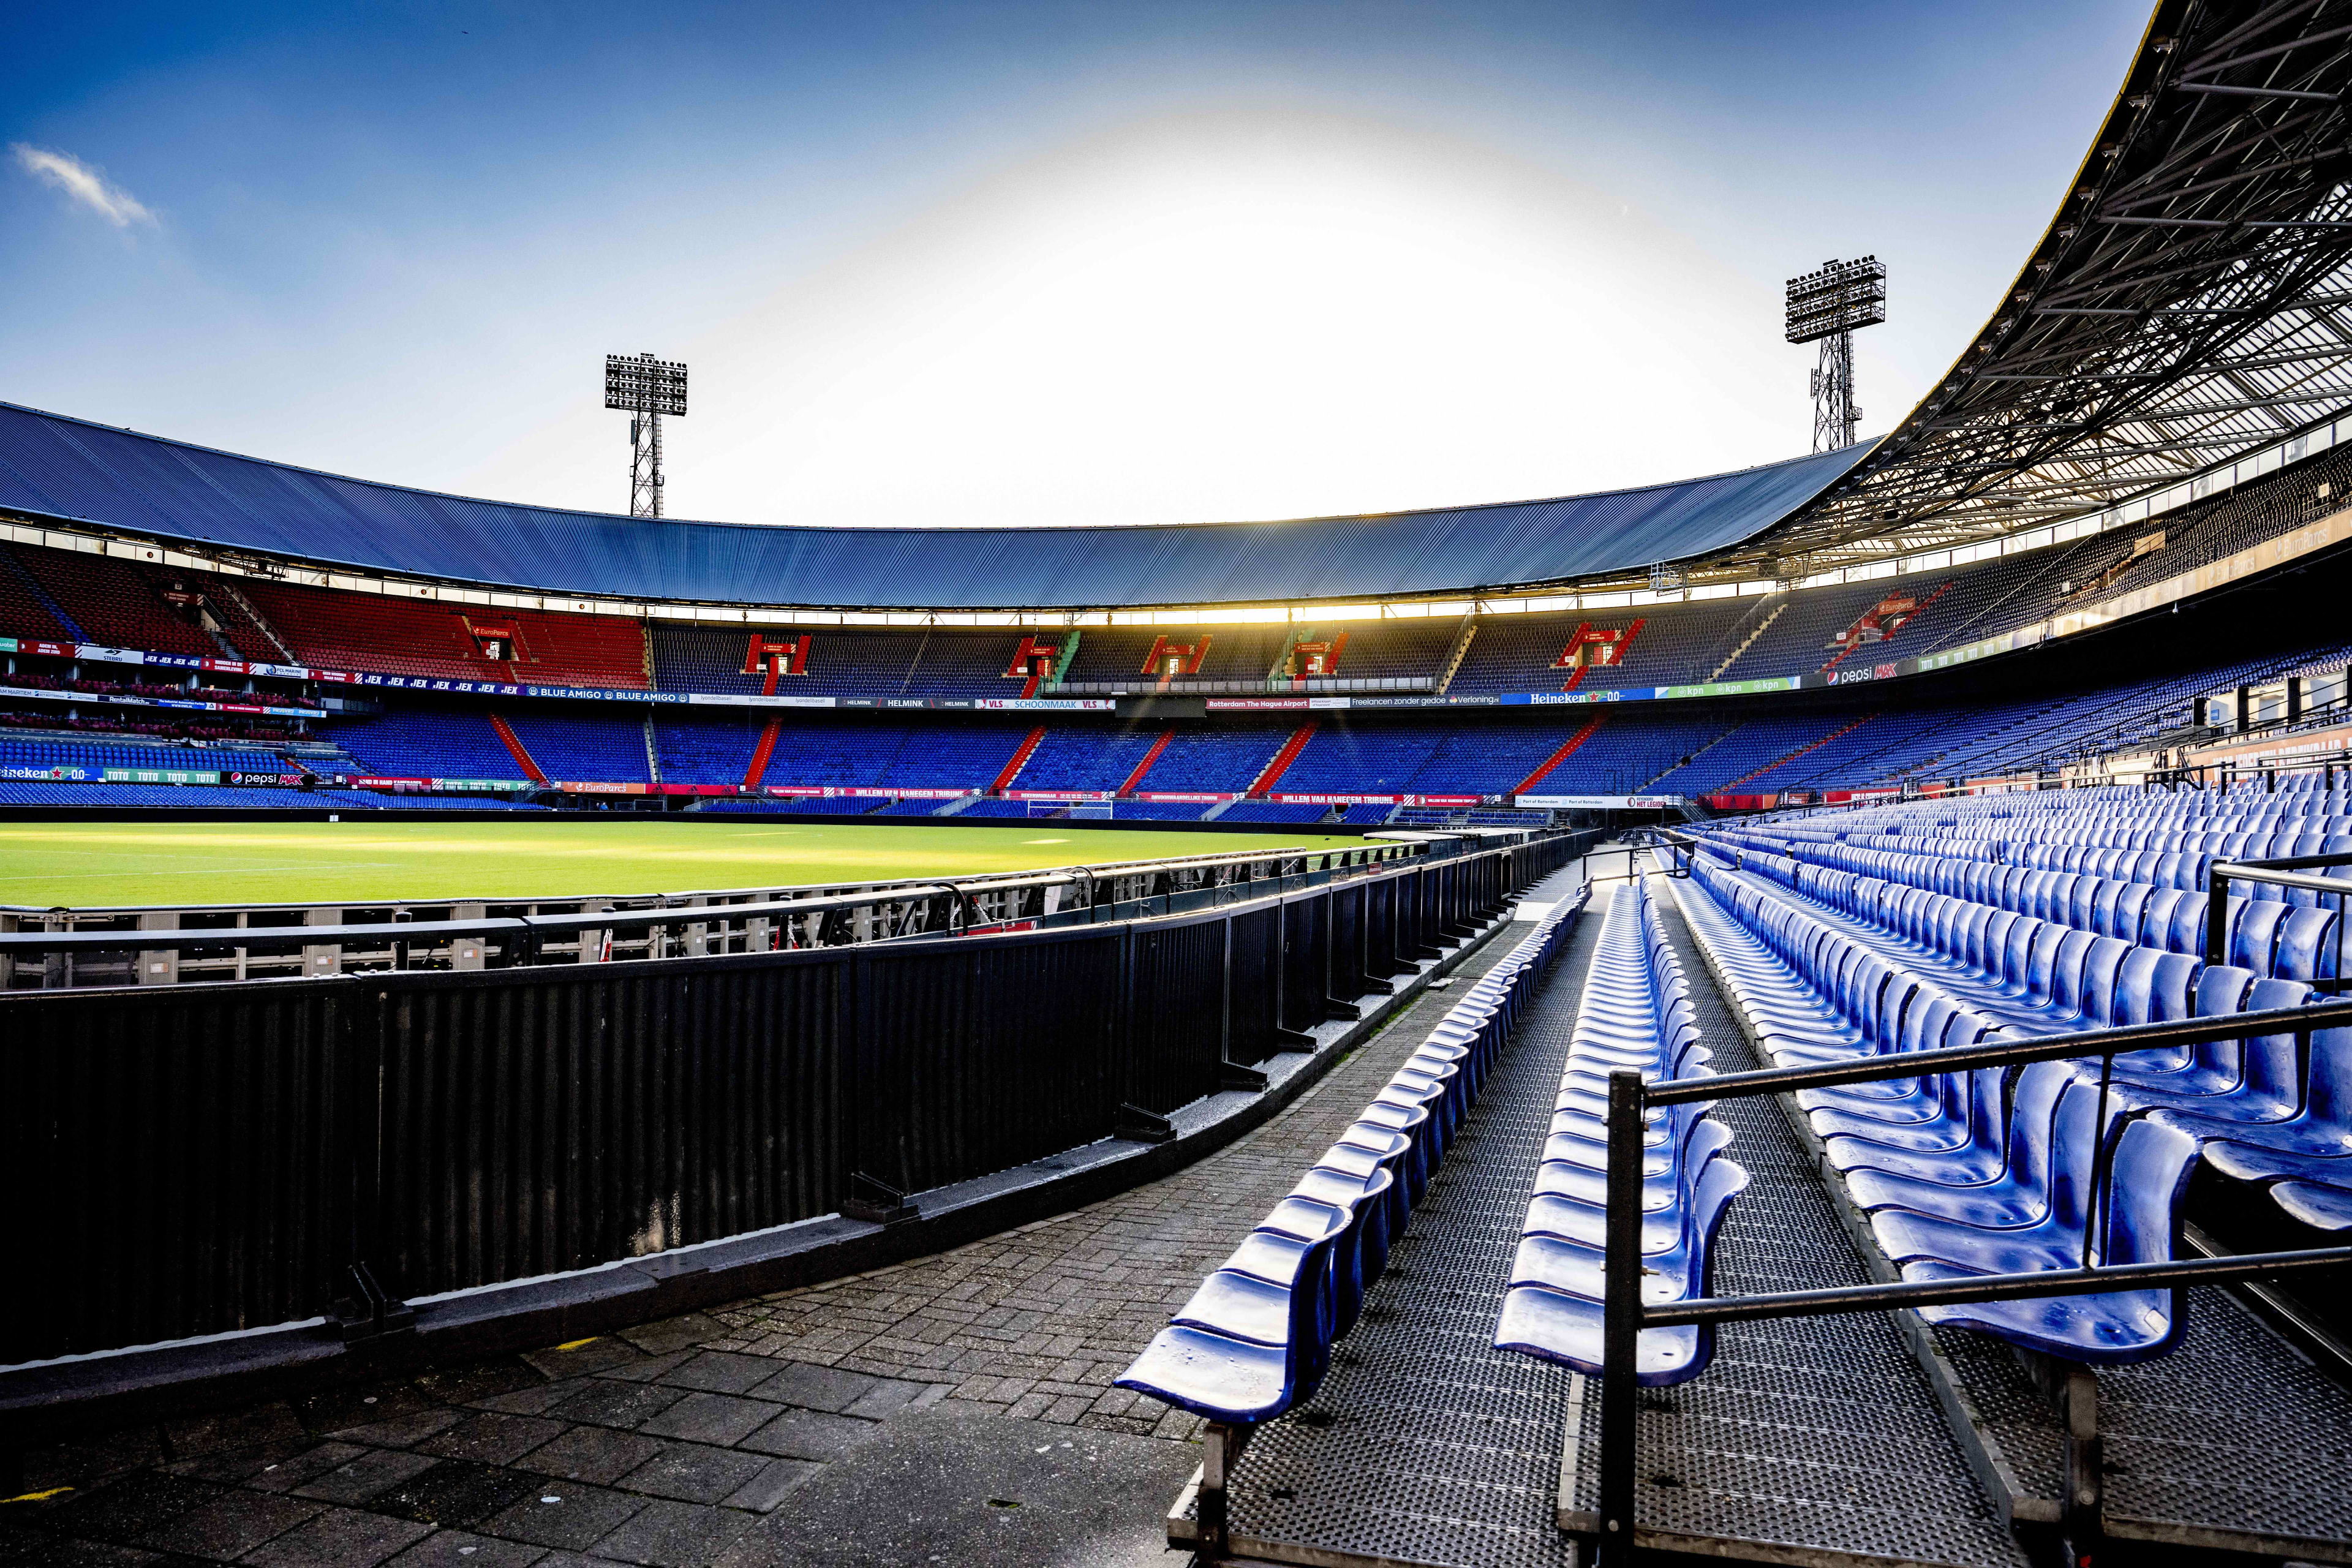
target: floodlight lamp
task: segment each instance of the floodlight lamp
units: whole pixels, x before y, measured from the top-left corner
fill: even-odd
[[[1885,321],[1885,267],[1870,255],[1852,261],[1831,260],[1815,271],[1786,281],[1786,340],[1791,343],[1805,343]]]

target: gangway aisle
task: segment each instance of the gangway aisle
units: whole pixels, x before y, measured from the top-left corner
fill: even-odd
[[[2027,1560],[1974,1476],[1925,1377],[1888,1315],[1862,1314],[1725,1324],[1712,1365],[1694,1382],[1643,1394],[1636,1510],[1641,1544],[1735,1558],[1861,1564],[1889,1562],[2021,1567]],[[1712,1293],[1720,1297],[1869,1283],[1869,1268],[1841,1226],[1818,1169],[1771,1098],[1717,1101],[1711,1113],[1735,1131],[1729,1152],[1750,1174],[1748,1189],[1729,1206],[1717,1245]],[[1661,923],[1682,964],[1700,1035],[1719,1074],[1763,1068],[1717,986],[1675,897],[1656,900]],[[1580,1447],[1591,1462],[1564,1468],[1565,1513],[1590,1515],[1598,1506],[1600,1416],[1598,1393],[1582,1405]],[[1659,892],[1683,886],[1660,877],[1652,885]]]

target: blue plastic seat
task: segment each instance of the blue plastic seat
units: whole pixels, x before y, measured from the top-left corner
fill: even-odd
[[[2055,1356],[2097,1364],[2122,1364],[2150,1359],[2172,1348],[2185,1329],[2184,1300],[2175,1289],[2158,1289],[1920,1309],[1922,1317],[1937,1324],[1979,1330]],[[2100,1211],[2105,1222],[2090,1253],[2094,1263],[2116,1265],[2167,1261],[2176,1255],[2183,1198],[2198,1156],[2196,1140],[2151,1119],[2127,1123],[2117,1137]],[[1921,1260],[1905,1267],[1906,1279],[1950,1279],[1972,1273],[2057,1270],[2079,1267],[2084,1259],[2084,1225],[2054,1221],[2029,1245],[2020,1234],[1976,1256],[1995,1267],[1978,1268],[1969,1259]]]
[[[1603,1311],[1599,1300],[1547,1284],[1515,1284],[1507,1290],[1494,1342],[1497,1348],[1534,1355],[1597,1377],[1601,1372]],[[1730,1199],[1747,1185],[1747,1173],[1720,1155],[1708,1162],[1685,1216],[1685,1239],[1676,1252],[1682,1262],[1683,1299],[1708,1296],[1716,1235]],[[1686,1381],[1703,1371],[1714,1351],[1711,1324],[1641,1331],[1636,1341],[1636,1376],[1640,1386],[1664,1386]],[[1538,1265],[1559,1277],[1577,1280],[1588,1278],[1570,1268],[1566,1256],[1556,1249]]]

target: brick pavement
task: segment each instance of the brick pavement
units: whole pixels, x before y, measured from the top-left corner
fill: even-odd
[[[521,1356],[113,1433],[26,1456],[25,1496],[0,1507],[0,1563],[174,1563],[235,1561],[291,1568],[453,1565],[551,1568],[593,1561],[673,1564],[897,1561],[827,1552],[806,1537],[831,1532],[864,1456],[935,1438],[935,1455],[971,1451],[972,1422],[1020,1421],[1011,1452],[1107,1467],[1064,1480],[1132,1515],[1139,1562],[1156,1557],[1156,1516],[1188,1462],[1192,1418],[1110,1386],[1110,1380],[1347,1124],[1449,1005],[1450,992],[1509,951],[1506,934],[1257,1131],[1182,1172],[1117,1197],[941,1255]],[[1118,1434],[1072,1447],[1053,1427]]]

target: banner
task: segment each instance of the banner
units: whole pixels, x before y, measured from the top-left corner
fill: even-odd
[[[188,785],[193,784],[212,785],[221,783],[221,776],[216,771],[180,770],[107,767],[100,772],[104,782]]]

